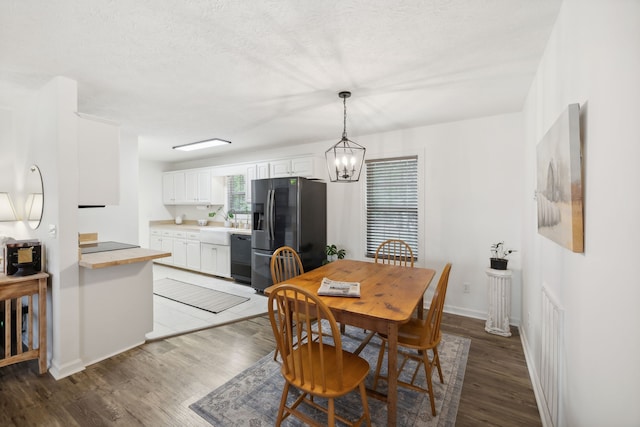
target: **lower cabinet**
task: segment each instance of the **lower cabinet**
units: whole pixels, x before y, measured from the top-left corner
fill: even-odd
[[[173,254],[174,250],[173,245],[173,237],[164,235],[165,231],[156,229],[151,229],[150,234],[150,248],[159,251],[172,253],[172,256],[158,259],[153,261],[164,264],[173,265]]]
[[[201,269],[201,244],[199,240],[190,240],[188,239],[186,243],[186,260],[187,264],[186,266],[188,269],[200,271]]]
[[[230,257],[230,246],[206,243],[200,243],[200,233],[189,231],[177,231],[158,228],[150,228],[150,248],[156,250],[173,253],[171,257],[161,258],[154,260],[155,262],[228,278],[231,278]]]
[[[201,271],[205,273],[212,274],[224,277],[230,277],[230,246],[219,245],[206,243],[200,243],[201,253]]]
[[[178,238],[174,238],[173,241],[173,254],[172,252],[173,264],[174,266],[186,268],[187,266],[187,243],[186,239]]]

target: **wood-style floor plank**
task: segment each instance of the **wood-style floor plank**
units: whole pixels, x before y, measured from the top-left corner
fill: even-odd
[[[274,345],[271,329],[266,316],[149,343],[88,367],[83,371],[58,381],[49,375],[39,376],[36,360],[0,368],[0,426],[209,426],[205,421],[188,408],[190,404],[226,382],[270,352]],[[514,327],[514,337],[504,338],[484,332],[484,321],[445,314],[442,326],[443,331],[472,338],[456,426],[542,426],[540,420],[518,332]]]

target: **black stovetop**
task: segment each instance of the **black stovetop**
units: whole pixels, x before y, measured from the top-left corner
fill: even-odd
[[[141,246],[124,243],[109,241],[105,242],[100,242],[93,244],[86,245],[81,248],[81,253],[84,254],[103,252],[124,249],[137,248]]]

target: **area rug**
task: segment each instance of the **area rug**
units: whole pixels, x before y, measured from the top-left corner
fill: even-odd
[[[200,309],[208,311],[216,314],[249,300],[248,298],[227,293],[167,278],[154,280],[154,294],[184,304]]]
[[[275,425],[278,408],[284,383],[280,370],[280,364],[274,361],[272,352],[252,366],[189,407],[214,426],[240,426],[263,427]],[[428,395],[403,388],[398,389],[398,426],[454,426],[462,387],[470,343],[469,339],[444,333],[439,351],[445,384],[440,383],[435,372],[433,378],[435,400],[437,415],[432,417]],[[360,396],[356,391],[336,400],[336,413],[347,414],[347,419],[359,418],[361,405]],[[374,370],[380,347],[380,340],[376,337],[365,348],[360,355],[368,360],[371,368],[366,384],[368,388],[372,387]],[[370,397],[368,401],[373,426],[386,426],[387,414],[385,402]],[[350,351],[355,350],[366,334],[360,329],[347,326],[346,333],[343,337],[343,347]],[[282,424],[288,426],[303,426],[302,422],[289,416]],[[386,382],[380,381],[378,387],[379,391],[386,393]],[[290,403],[297,397],[296,390],[292,388],[289,394]],[[412,373],[414,366],[408,362],[404,372]],[[426,387],[426,381],[423,374],[417,382]],[[386,355],[382,371],[386,375]],[[322,414],[312,414],[322,420]],[[403,372],[403,378],[407,380]]]

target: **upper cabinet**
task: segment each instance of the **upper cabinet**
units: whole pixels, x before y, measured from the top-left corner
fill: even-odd
[[[224,204],[224,177],[220,176],[212,176],[211,169],[195,169],[191,170],[186,170],[166,172],[163,175],[163,203],[167,205],[206,205],[213,204],[220,205]]]
[[[207,169],[205,170],[194,170],[185,172],[186,192],[186,199],[187,203],[202,204],[209,204],[211,200],[211,171]]]
[[[295,176],[308,177],[313,177],[319,173],[316,166],[318,162],[317,158],[310,156],[306,157],[302,157],[272,161],[270,163],[270,178]]]
[[[79,188],[78,205],[84,206],[119,205],[119,186],[120,182],[119,163],[119,148],[120,136],[118,127],[109,123],[79,117],[77,122],[79,178],[78,183]]]
[[[258,179],[297,176],[310,178],[324,176],[324,163],[321,158],[310,156],[304,156],[263,162],[252,164],[240,164],[217,166],[206,168],[172,171],[163,173],[163,204],[168,205],[226,205],[226,186],[225,176],[245,174],[246,196],[246,202],[251,203],[251,181]]]
[[[168,205],[181,204],[186,204],[186,180],[184,171],[175,171],[173,172],[165,172],[163,175],[163,203]]]
[[[245,184],[246,186],[245,199],[247,203],[251,203],[251,182],[256,179],[264,179],[270,177],[270,162],[260,162],[262,163],[248,165],[246,169]]]

